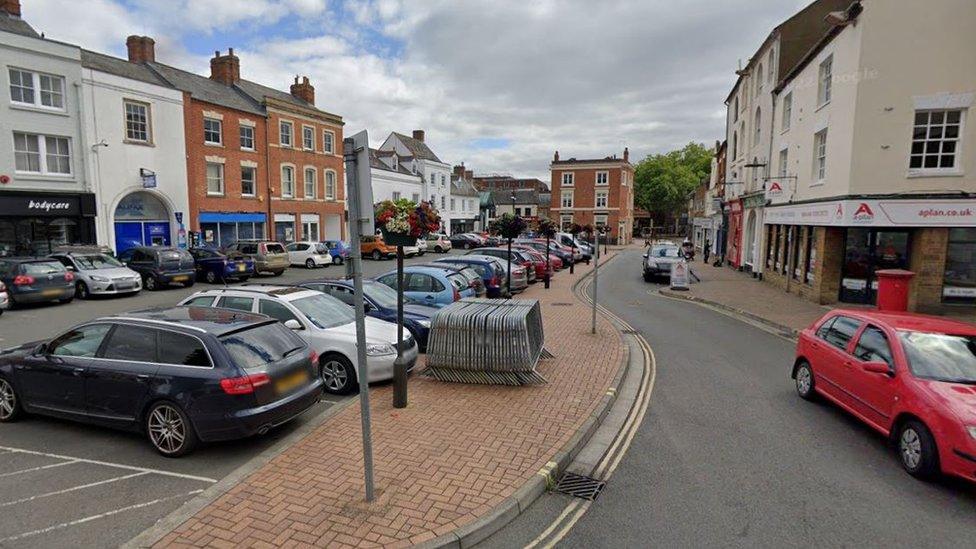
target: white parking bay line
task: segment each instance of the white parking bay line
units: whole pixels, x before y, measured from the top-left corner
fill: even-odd
[[[70,460],[57,463],[40,466],[8,472],[0,474],[0,478],[12,476],[47,469],[78,463],[79,460],[68,458],[59,458],[62,459],[68,459]]]
[[[195,490],[189,492],[132,505],[120,508],[110,511],[71,521],[58,524],[44,528],[18,534],[4,538],[0,538],[0,542],[5,542],[14,541],[70,527],[115,515],[129,511],[147,507],[171,500],[180,498],[184,498],[196,495],[204,490]]]
[[[105,466],[134,471],[157,474],[167,476],[210,483],[212,484],[218,482],[216,479],[205,477],[149,468],[140,467],[117,463],[75,457],[43,452],[29,450],[11,447],[0,446],[0,450],[7,450],[11,452],[48,457],[54,459],[69,460],[72,462],[78,462]]]
[[[100,481],[51,492],[28,497],[8,502],[0,503],[0,508],[12,505],[29,502],[39,499],[63,494],[75,491],[124,480],[146,475],[151,473],[145,472],[138,472],[131,474],[112,478]]]

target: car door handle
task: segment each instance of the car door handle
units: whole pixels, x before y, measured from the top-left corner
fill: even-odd
[[[73,368],[73,374],[76,376],[82,376],[85,374],[86,370],[87,369],[79,367],[77,368]]]
[[[853,367],[853,362],[851,361],[845,361],[844,364],[845,366],[850,368]]]
[[[151,376],[146,374],[139,374],[135,377],[141,382],[144,382],[149,381]]]

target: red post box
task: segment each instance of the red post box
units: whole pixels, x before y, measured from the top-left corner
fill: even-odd
[[[903,312],[908,311],[908,298],[911,279],[915,276],[915,272],[899,269],[889,269],[875,271],[878,281],[877,306],[880,311]]]

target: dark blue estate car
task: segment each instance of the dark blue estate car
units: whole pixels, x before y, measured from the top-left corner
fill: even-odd
[[[396,323],[397,307],[397,296],[396,291],[381,283],[371,280],[363,280],[363,287],[364,298],[367,305],[366,315],[390,322]],[[425,352],[427,344],[431,318],[438,309],[411,302],[405,296],[404,311],[404,327],[415,337],[420,352]],[[350,305],[354,305],[354,292],[352,280],[330,279],[321,279],[299,283],[303,287],[324,292]]]
[[[209,248],[195,248],[188,250],[194,260],[197,280],[204,280],[211,284],[232,280],[246,281],[255,274],[255,267],[254,260],[241,254],[226,255],[215,249]]]
[[[298,335],[267,316],[220,309],[190,307],[175,307],[102,318],[81,324],[47,341],[33,343],[0,352],[0,423],[15,420],[24,413],[36,413],[145,433],[158,452],[167,457],[177,457],[192,451],[198,443],[240,438],[261,434],[296,417],[318,401],[322,388],[315,366],[319,358]]]

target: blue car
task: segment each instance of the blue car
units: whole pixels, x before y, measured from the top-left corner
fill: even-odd
[[[323,244],[327,247],[332,258],[332,263],[336,265],[341,265],[348,259],[350,252],[350,246],[341,240],[326,240],[321,242]]]
[[[504,281],[504,271],[500,270],[491,260],[466,256],[451,256],[434,260],[434,263],[443,263],[446,265],[461,265],[469,267],[475,270],[482,279],[486,289],[486,297],[491,298],[503,297],[504,291],[503,287]]]
[[[462,274],[450,270],[433,267],[417,266],[406,266],[404,270],[404,296],[415,302],[433,307],[440,308],[466,297],[475,297],[475,291]],[[377,281],[396,290],[397,280],[396,270],[376,277]]]
[[[219,283],[232,280],[237,280],[243,282],[255,275],[255,267],[253,259],[239,254],[232,256],[226,255],[213,248],[193,248],[187,251],[193,256],[197,280],[204,280],[211,284]]]
[[[396,324],[397,308],[397,296],[395,291],[388,286],[372,280],[364,280],[363,289],[367,315],[376,318]],[[426,352],[431,317],[438,309],[411,302],[405,295],[404,310],[404,326],[417,342],[420,352]],[[321,279],[298,283],[299,286],[324,292],[350,305],[354,305],[354,292],[352,280],[330,279]]]

